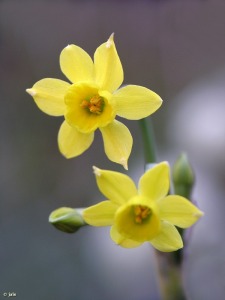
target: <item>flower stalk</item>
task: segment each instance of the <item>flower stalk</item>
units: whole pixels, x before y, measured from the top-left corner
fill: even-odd
[[[153,127],[152,122],[150,118],[144,118],[140,120],[139,121],[139,125],[140,125],[143,143],[144,154],[146,166],[148,164],[155,163],[157,159],[156,154],[156,145],[155,140]]]
[[[169,253],[161,252],[156,249],[155,252],[156,262],[156,266],[158,277],[159,286],[161,299],[164,300],[184,300],[186,299],[182,283],[182,249],[180,249],[175,252]],[[175,185],[175,194],[177,194],[189,198],[193,184],[190,184],[191,179],[193,179],[191,169],[186,167],[187,163],[186,156],[181,156],[177,162],[173,171],[173,177]],[[156,150],[156,146],[153,127],[152,122],[149,118],[139,120],[142,136],[146,169],[152,168],[152,164],[156,163],[157,157]],[[183,177],[187,174],[191,176],[186,176],[185,180],[182,177],[180,180],[181,171]],[[179,232],[183,235],[183,229],[179,228]],[[184,187],[183,180],[186,183]],[[184,176],[184,168],[186,172]]]
[[[182,282],[182,274],[180,265],[177,265],[175,260],[174,257],[173,253],[166,253],[160,252],[156,250],[155,252],[156,254],[156,265],[158,276],[159,285],[160,291],[160,295],[162,300],[185,300],[186,298],[183,287]]]

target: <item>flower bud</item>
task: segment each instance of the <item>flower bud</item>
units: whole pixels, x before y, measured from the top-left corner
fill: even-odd
[[[185,153],[182,153],[178,158],[175,163],[173,167],[172,178],[173,176],[174,189],[174,193],[181,196],[185,197],[189,199],[191,198],[191,194],[193,186],[195,181],[193,169],[192,168]]]
[[[83,219],[82,214],[83,209],[75,209],[66,207],[62,207],[55,210],[50,214],[49,218],[49,222],[59,230],[64,231],[62,232],[72,233],[76,232],[79,228],[87,224],[85,222]]]

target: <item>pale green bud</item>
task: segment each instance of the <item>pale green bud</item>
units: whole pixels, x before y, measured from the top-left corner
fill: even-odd
[[[173,176],[174,190],[175,194],[180,195],[182,196],[190,199],[193,186],[195,182],[195,179],[194,172],[189,162],[186,154],[182,153],[178,158],[175,163],[173,167],[172,178]]]
[[[62,232],[72,233],[76,232],[79,228],[85,225],[87,225],[83,219],[82,214],[83,209],[75,209],[66,207],[62,207],[55,210],[50,214],[49,218],[49,222],[59,230],[64,231]]]

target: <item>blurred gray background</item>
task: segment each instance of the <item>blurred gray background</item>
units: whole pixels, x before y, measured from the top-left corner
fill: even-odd
[[[124,84],[136,84],[145,86],[160,94],[164,101],[162,108],[152,116],[158,148],[159,160],[168,160],[172,165],[182,150],[187,153],[196,173],[196,185],[193,196],[205,214],[204,218],[196,225],[187,249],[188,255],[184,268],[185,288],[191,300],[225,299],[225,246],[224,225],[225,199],[224,195],[225,159],[225,2],[213,0],[184,1],[180,0],[136,1],[81,1],[1,0],[0,5],[0,98],[1,104],[0,183],[1,203],[0,212],[0,300],[5,292],[15,292],[18,300],[76,300],[112,300],[116,299],[133,300],[159,300],[153,249],[148,244],[136,249],[127,250],[114,245],[109,236],[109,228],[82,228],[75,236],[59,232],[48,223],[48,217],[51,211],[61,206],[80,207],[105,199],[98,191],[92,171],[92,165],[123,172],[122,168],[108,161],[104,153],[101,137],[98,133],[92,147],[79,158],[68,160],[62,157],[57,148],[57,135],[62,119],[47,116],[38,109],[32,99],[25,91],[37,81],[46,77],[65,79],[59,68],[59,54],[64,47],[73,43],[83,48],[92,56],[99,45],[107,40],[111,33],[115,31],[115,41],[124,69],[125,77]],[[129,164],[129,174],[136,182],[145,170],[138,121],[124,121],[134,136],[134,145]]]

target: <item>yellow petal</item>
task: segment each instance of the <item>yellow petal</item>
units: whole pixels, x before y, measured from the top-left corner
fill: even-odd
[[[100,168],[93,167],[95,175],[96,175],[96,179],[99,190],[109,199],[115,203],[120,205],[123,204],[129,200],[129,199],[137,194],[137,190],[135,185],[131,178],[124,174],[117,172],[104,170],[98,169]]]
[[[162,100],[157,94],[150,90],[144,87],[140,86],[133,85],[129,85],[119,89],[113,96],[114,101],[115,99],[116,105],[117,115],[129,119],[133,120],[137,120],[148,116],[155,112],[162,104]]]
[[[103,201],[99,203],[88,208],[83,211],[83,217],[86,223],[93,226],[108,226],[113,224],[114,216],[118,206],[110,201]]]
[[[120,122],[116,120],[114,120],[114,121],[105,127],[101,128],[100,128],[103,138],[105,152],[109,159],[112,161],[123,165],[125,169],[128,169],[127,165],[127,161],[130,155],[132,147],[133,141],[132,137],[129,130],[128,129],[125,125]]]
[[[58,135],[58,143],[60,151],[66,158],[70,158],[75,157],[81,154],[86,150],[89,148],[93,141],[94,137],[94,133],[86,134],[81,133],[76,130],[76,129],[72,127],[65,121],[64,121],[60,128]]]
[[[63,49],[60,55],[60,65],[61,69],[64,74],[71,82],[75,83],[79,81],[93,81],[93,71],[94,69],[93,62],[90,56],[81,48],[75,45],[69,45]]]
[[[160,251],[164,252],[168,252],[175,251],[183,247],[183,242],[179,233],[175,226],[172,225],[172,224],[165,222],[162,221],[161,224],[161,230],[159,234],[153,239],[152,239],[149,241],[153,246],[154,247]]]
[[[160,218],[182,228],[187,228],[193,225],[203,214],[199,209],[188,200],[183,197],[175,195],[170,195],[158,201],[159,208],[160,214]]]
[[[41,110],[47,114],[54,116],[60,116],[64,114],[65,110],[65,108],[64,97],[67,91],[70,86],[70,84],[64,81],[58,79],[46,78],[35,83],[33,87],[30,89],[25,90],[33,97],[36,103],[40,110]]]
[[[104,43],[98,47],[94,55],[95,80],[97,84],[102,88],[100,89],[106,90],[112,92],[114,91],[122,84],[123,80],[123,71],[122,67],[113,39],[113,34],[112,34],[109,39],[106,43]]]
[[[154,201],[155,201],[164,197],[167,195],[169,188],[169,166],[167,162],[162,162],[150,169],[140,178],[139,185],[139,190],[142,195],[149,198]]]
[[[120,246],[124,247],[125,248],[134,248],[139,246],[143,243],[135,241],[128,239],[122,236],[118,231],[115,226],[112,226],[110,231],[110,235],[113,241]]]

